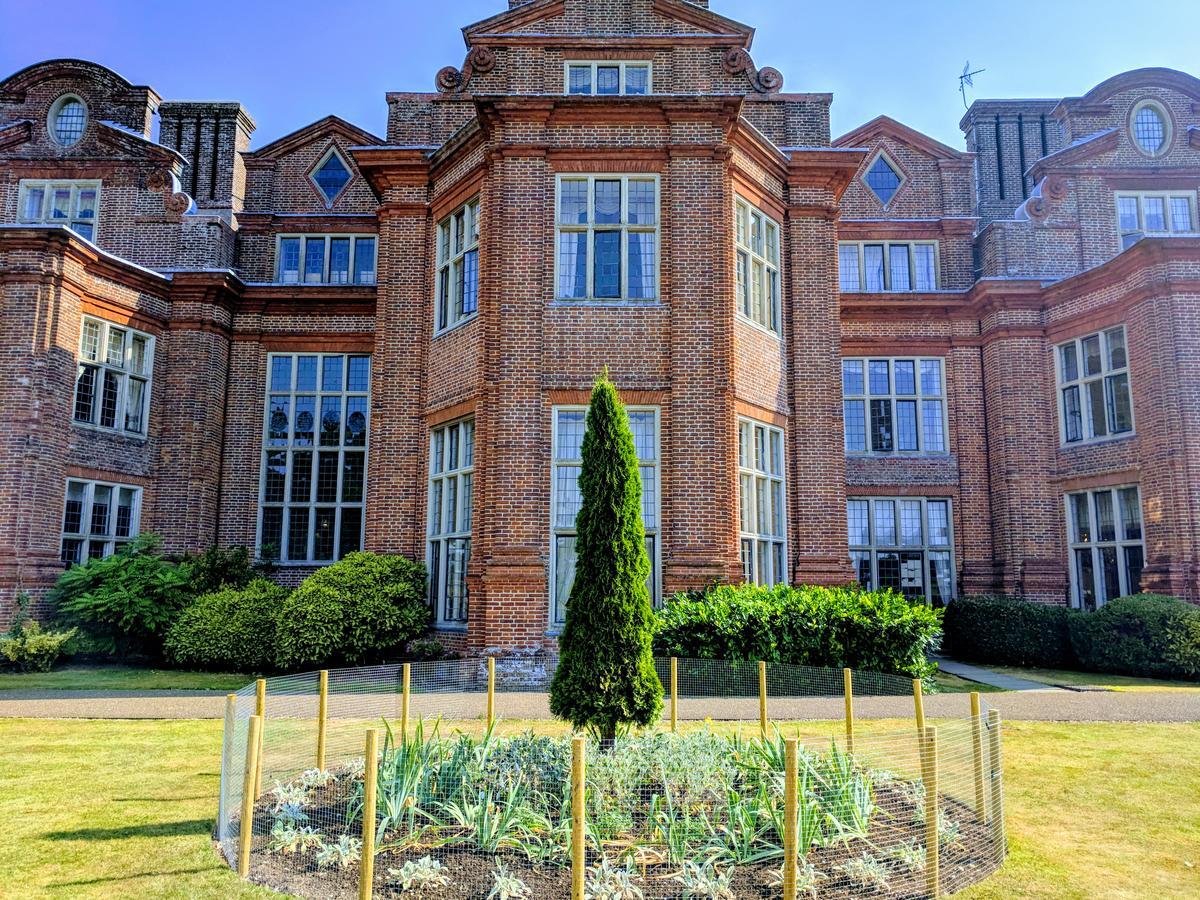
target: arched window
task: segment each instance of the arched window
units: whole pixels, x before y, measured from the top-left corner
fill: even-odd
[[[1161,105],[1153,101],[1143,101],[1135,107],[1132,118],[1131,128],[1135,142],[1142,152],[1150,156],[1157,156],[1165,152],[1170,136],[1170,123],[1165,111]]]

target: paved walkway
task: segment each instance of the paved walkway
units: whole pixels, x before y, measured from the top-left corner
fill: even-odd
[[[1007,691],[1018,691],[1058,689],[1043,683],[1006,675],[981,667],[942,658],[934,658],[940,670],[970,681],[1000,688]]]
[[[1006,720],[1082,722],[1200,722],[1200,692],[1076,692],[1044,687],[1037,689],[983,695],[986,704],[999,710]],[[210,719],[223,717],[224,694],[195,692],[6,691],[0,697],[0,717],[53,718]],[[841,696],[814,698],[771,698],[768,715],[775,720],[836,720],[844,714]],[[483,715],[483,696],[478,694],[417,694],[412,700],[412,716],[442,715],[448,719],[477,718]],[[679,717],[685,720],[717,719],[755,721],[758,717],[757,699],[681,699]],[[374,693],[332,696],[329,716],[341,719],[364,719],[399,715],[396,695]],[[546,693],[498,693],[496,702],[498,715],[511,719],[550,719]],[[864,719],[912,717],[913,710],[911,697],[859,697],[855,698],[855,716]],[[268,697],[267,717],[314,718],[316,705],[313,697]],[[940,694],[925,698],[926,714],[932,718],[965,716],[969,707],[966,694]]]

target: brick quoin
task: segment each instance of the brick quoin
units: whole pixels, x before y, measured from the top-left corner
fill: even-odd
[[[465,29],[469,54],[438,72],[428,93],[389,93],[387,135],[381,137],[331,115],[251,150],[254,120],[237,102],[168,101],[91,61],[57,60],[31,65],[0,82],[0,380],[8,421],[0,440],[0,628],[10,620],[20,591],[39,601],[58,574],[67,478],[100,480],[142,488],[141,530],[160,534],[170,552],[257,543],[270,353],[369,353],[372,367],[363,539],[366,549],[426,558],[431,429],[471,416],[475,430],[468,624],[442,637],[460,651],[551,647],[551,410],[585,402],[594,376],[606,365],[627,403],[658,407],[662,594],[741,579],[738,419],[751,418],[784,431],[788,581],[849,584],[847,498],[940,497],[951,501],[956,594],[1003,591],[1050,603],[1069,603],[1076,586],[1064,497],[1079,491],[1138,486],[1146,557],[1140,587],[1200,601],[1200,372],[1190,354],[1200,342],[1200,249],[1196,205],[1200,176],[1200,81],[1182,72],[1150,68],[1114,76],[1078,99],[976,101],[961,121],[966,150],[953,149],[883,115],[836,139],[829,133],[830,94],[783,91],[781,75],[750,58],[751,30],[702,2],[667,0],[497,0],[496,15]],[[659,187],[659,280],[654,302],[582,303],[556,299],[556,179],[571,174],[656,175]],[[938,357],[946,374],[946,453],[871,455],[844,450],[841,358]],[[142,330],[156,338],[146,436],[79,425],[71,418],[83,315]],[[1060,439],[1056,346],[1119,325],[1126,328],[1135,431],[1113,439],[1066,446]],[[780,322],[776,333],[739,316],[734,218],[739,197],[780,224]],[[480,201],[478,315],[435,335],[437,224],[474,197]],[[376,284],[280,283],[277,247],[281,233],[377,236]],[[838,242],[936,242],[936,287],[916,293],[841,289]],[[22,181],[101,181],[94,241],[23,215]],[[1188,198],[1191,226],[1122,246],[1114,195],[1139,192]],[[570,61],[651,62],[653,91],[647,96],[570,96],[563,84]],[[65,147],[47,126],[63,95],[79,97],[88,110],[82,136]],[[1161,115],[1166,137],[1153,155],[1137,143],[1130,120],[1148,100]],[[310,176],[332,150],[350,169],[350,183],[330,202]],[[901,183],[885,204],[864,177],[882,155]],[[314,565],[282,565],[279,580],[296,585]]]

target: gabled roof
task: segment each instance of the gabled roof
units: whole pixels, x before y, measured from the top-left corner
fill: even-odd
[[[464,40],[468,47],[472,47],[477,36],[536,31],[536,24],[563,15],[567,0],[530,0],[530,2],[506,10],[463,28]],[[652,0],[652,9],[658,14],[705,30],[712,34],[727,35],[732,46],[739,46],[749,49],[753,41],[754,29],[746,25],[685,0]]]
[[[285,155],[303,146],[331,135],[341,136],[355,146],[381,145],[385,143],[383,139],[335,115],[329,115],[279,138],[246,155],[255,159],[268,159]]]
[[[969,154],[950,147],[886,115],[881,115],[832,141],[833,147],[859,147],[866,146],[875,140],[885,137],[924,153],[932,158],[959,161],[969,159]]]

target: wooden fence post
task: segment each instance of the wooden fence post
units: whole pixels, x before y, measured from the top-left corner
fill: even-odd
[[[221,776],[219,802],[218,807],[220,816],[224,811],[227,789],[227,777],[232,768],[234,748],[233,738],[236,719],[236,694],[227,694],[225,707],[223,741],[221,761]]]
[[[921,679],[913,679],[912,683],[915,713],[918,735],[921,735],[925,729],[925,718],[923,702],[923,689]]]
[[[797,891],[798,843],[798,739],[788,737],[785,741],[785,826],[782,897],[786,900],[795,900]]]
[[[487,693],[487,709],[486,714],[487,726],[489,730],[492,728],[495,718],[495,658],[489,657],[487,661],[488,682]]]
[[[369,729],[366,733],[365,749],[364,796],[362,827],[362,842],[358,900],[370,900],[373,889],[373,883],[377,805],[376,799],[378,770],[378,741],[379,733],[377,729]]]
[[[408,728],[410,708],[410,699],[411,665],[405,662],[402,666],[402,696],[401,719],[401,742],[406,744],[408,733]]]
[[[320,670],[319,675],[317,754],[316,766],[318,770],[325,771],[326,749],[326,735],[328,704],[328,670]]]
[[[760,724],[761,735],[765,740],[767,733],[767,674],[765,661],[758,661],[759,700]]]
[[[974,779],[976,815],[981,822],[987,822],[985,781],[983,751],[983,724],[981,714],[981,701],[979,692],[971,692],[970,697]]]
[[[929,727],[922,732],[921,746],[922,779],[925,791],[925,830],[926,852],[925,870],[927,895],[935,900],[940,896],[938,814],[937,728]]]
[[[996,710],[989,710],[987,719],[990,767],[991,793],[991,821],[995,836],[1002,849],[1005,849],[1005,827],[1003,803],[1003,786],[1002,782],[1000,713]]]
[[[677,732],[677,712],[678,682],[677,657],[670,657],[670,676],[669,680],[670,694],[670,713],[671,733]]]
[[[572,900],[583,900],[584,894],[586,867],[585,844],[585,772],[586,738],[576,736],[573,741],[572,750],[572,817],[571,840],[571,892]]]
[[[261,678],[256,680],[256,715],[260,720],[260,727],[258,739],[258,750],[256,758],[256,764],[253,794],[256,801],[262,792],[263,739],[265,730],[265,714],[266,680]]]
[[[238,875],[243,878],[248,877],[253,829],[254,807],[256,799],[254,791],[259,759],[262,719],[258,716],[254,716],[249,719],[247,736],[240,822],[239,826]]]
[[[852,754],[854,750],[854,722],[853,699],[853,674],[851,668],[844,668],[843,672],[844,688],[845,726],[847,752]]]

